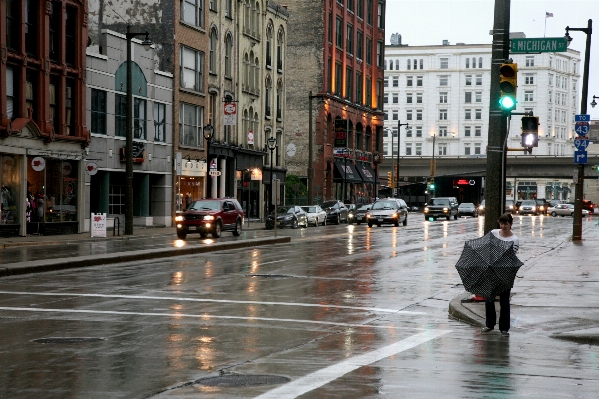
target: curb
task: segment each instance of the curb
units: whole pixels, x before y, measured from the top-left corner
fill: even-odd
[[[43,260],[27,262],[8,264],[3,265],[0,269],[0,277],[59,270],[127,262],[138,260],[147,260],[186,255],[206,253],[225,250],[267,245],[282,244],[291,242],[291,237],[279,237],[275,238],[265,238],[212,244],[208,245],[178,248],[165,248],[153,250],[143,250],[106,254],[101,256],[95,255],[88,255],[65,259]]]
[[[449,304],[449,316],[459,321],[462,321],[472,325],[479,326],[485,326],[485,318],[480,316],[476,313],[464,306],[462,300],[468,300],[473,294],[466,292],[452,299]]]

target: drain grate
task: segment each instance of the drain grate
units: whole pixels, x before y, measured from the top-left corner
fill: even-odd
[[[254,375],[232,374],[225,374],[220,376],[203,378],[195,381],[195,384],[213,387],[238,387],[249,386],[272,385],[283,384],[289,382],[291,378],[273,375]]]
[[[33,341],[38,343],[49,344],[70,344],[81,343],[96,342],[105,340],[105,338],[93,337],[51,337],[47,338],[43,338],[35,339]]]

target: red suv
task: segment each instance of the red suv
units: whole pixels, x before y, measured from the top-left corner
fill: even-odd
[[[202,238],[206,237],[209,232],[215,238],[221,237],[221,231],[231,231],[235,237],[241,234],[244,217],[244,213],[238,201],[233,198],[221,198],[217,199],[203,199],[192,202],[185,212],[175,217],[177,233],[178,239],[185,239],[188,234],[195,233],[199,233]]]

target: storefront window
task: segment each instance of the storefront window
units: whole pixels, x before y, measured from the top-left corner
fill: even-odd
[[[17,160],[14,156],[8,155],[0,155],[0,185],[1,189],[0,194],[0,224],[19,224],[19,207],[20,203],[17,201],[18,197],[19,177],[19,169],[17,164]]]

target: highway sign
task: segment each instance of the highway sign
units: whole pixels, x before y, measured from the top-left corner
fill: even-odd
[[[582,136],[586,136],[589,132],[590,130],[590,126],[589,122],[576,122],[575,127],[575,131],[578,135]]]
[[[553,38],[517,38],[511,39],[510,53],[530,53],[553,52],[567,52],[567,39],[564,37],[555,37]]]
[[[587,152],[582,150],[578,151],[575,151],[574,154],[574,163],[577,164],[587,164]]]
[[[590,122],[591,119],[589,114],[576,114],[575,117],[575,122]]]
[[[577,150],[586,150],[589,144],[589,142],[588,137],[584,136],[582,136],[574,140],[574,145]],[[580,138],[582,137],[586,137],[584,139]]]

